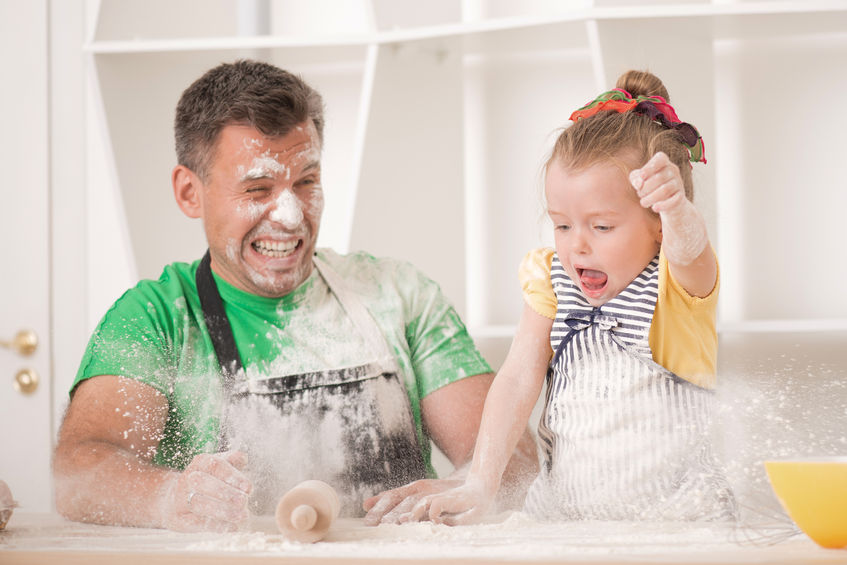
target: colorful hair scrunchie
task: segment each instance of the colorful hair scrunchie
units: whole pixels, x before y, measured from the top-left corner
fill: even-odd
[[[688,149],[690,156],[690,161],[706,163],[704,143],[698,131],[694,126],[679,119],[673,107],[662,96],[639,96],[633,99],[628,91],[617,88],[601,94],[596,98],[571,114],[570,120],[575,122],[580,119],[590,117],[601,111],[608,110],[624,113],[630,111],[645,115],[650,119],[669,129],[674,129],[679,133],[683,143]]]

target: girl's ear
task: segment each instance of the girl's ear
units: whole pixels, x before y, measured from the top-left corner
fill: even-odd
[[[661,217],[657,218],[657,229],[655,233],[656,241],[660,246],[663,240],[663,235]]]
[[[183,165],[178,165],[173,169],[172,176],[172,182],[175,199],[178,205],[185,215],[191,218],[200,218],[202,215],[202,203],[200,194],[202,187],[202,183],[195,173]]]

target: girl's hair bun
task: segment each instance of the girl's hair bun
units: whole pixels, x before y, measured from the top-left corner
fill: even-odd
[[[579,117],[560,133],[546,166],[558,159],[570,170],[579,171],[602,162],[615,162],[628,174],[629,170],[640,167],[659,151],[663,151],[680,170],[686,195],[689,200],[693,199],[693,182],[690,163],[692,154],[680,131],[666,123],[661,123],[645,112],[633,111],[634,107],[643,102],[652,104],[654,109],[662,113],[656,106],[660,101],[635,101],[639,97],[661,97],[667,103],[669,99],[668,90],[657,76],[648,71],[630,70],[621,75],[616,84],[616,88],[626,91],[631,99],[626,101],[603,97],[610,94],[622,95],[618,92],[606,92],[594,100],[596,111],[587,116]],[[623,109],[612,104],[610,108],[600,107],[601,102],[624,103]],[[673,108],[669,108],[673,119],[677,119]]]
[[[629,70],[622,74],[617,80],[616,87],[628,91],[633,98],[640,96],[660,96],[667,101],[670,101],[669,93],[663,83],[658,77],[647,71]]]

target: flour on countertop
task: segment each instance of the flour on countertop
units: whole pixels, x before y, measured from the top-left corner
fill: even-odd
[[[833,551],[820,548],[807,538],[800,536],[776,545],[756,545],[739,542],[732,526],[689,523],[576,522],[572,523],[539,523],[520,513],[497,515],[485,524],[453,527],[423,523],[367,527],[359,520],[341,519],[334,522],[326,538],[319,543],[305,544],[286,540],[278,531],[273,517],[255,517],[246,531],[225,534],[211,533],[187,534],[142,528],[122,528],[68,522],[55,515],[15,514],[0,542],[0,557],[3,551],[132,552],[144,554],[155,561],[157,555],[251,555],[273,557],[317,558],[398,560],[431,559],[492,559],[522,562],[547,561],[584,563],[591,560],[682,562],[811,563],[833,563]]]

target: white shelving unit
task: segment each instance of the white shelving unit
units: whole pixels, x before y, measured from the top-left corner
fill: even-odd
[[[847,279],[842,220],[847,194],[839,165],[847,123],[847,110],[839,100],[847,88],[847,1],[617,1],[489,0],[223,1],[199,4],[188,0],[103,0],[91,3],[98,16],[87,49],[96,80],[90,89],[89,186],[91,206],[106,206],[106,213],[91,214],[90,280],[109,270],[113,277],[89,289],[92,324],[122,290],[139,276],[156,278],[165,262],[199,258],[204,246],[200,227],[183,218],[171,199],[170,171],[174,163],[171,122],[180,91],[211,65],[241,57],[258,57],[301,74],[324,95],[328,118],[324,159],[325,212],[319,245],[408,258],[440,283],[495,366],[501,360],[522,306],[515,269],[526,250],[552,242],[541,208],[541,167],[555,135],[572,111],[606,88],[627,68],[649,68],[663,79],[682,118],[695,124],[705,138],[709,165],[695,165],[696,201],[706,215],[722,266],[721,328],[744,331],[847,329],[847,296],[840,283]],[[115,252],[128,257],[125,270],[115,269]]]

